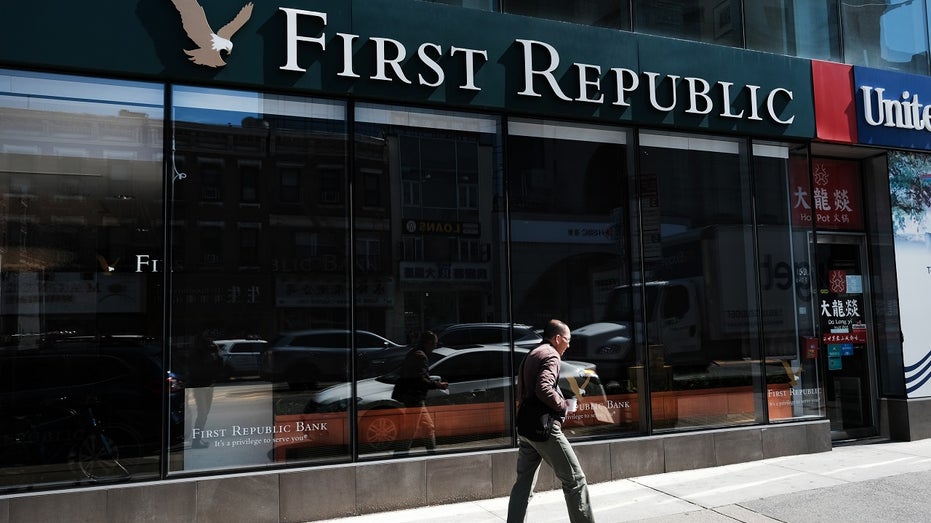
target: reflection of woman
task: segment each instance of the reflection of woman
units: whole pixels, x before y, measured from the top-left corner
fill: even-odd
[[[407,353],[400,369],[400,376],[393,390],[392,398],[402,403],[406,410],[402,424],[409,428],[399,442],[397,454],[406,454],[410,449],[417,434],[424,439],[427,452],[435,452],[435,427],[432,417],[426,407],[425,402],[428,391],[432,389],[445,389],[449,386],[446,382],[434,380],[430,378],[428,355],[437,347],[437,337],[432,331],[426,331],[421,335],[418,345]]]
[[[213,400],[213,384],[221,364],[215,345],[204,335],[200,335],[196,339],[191,349],[188,361],[188,374],[185,387],[191,389],[195,404],[196,416],[192,433],[191,448],[205,448],[209,445],[202,437],[206,422]]]

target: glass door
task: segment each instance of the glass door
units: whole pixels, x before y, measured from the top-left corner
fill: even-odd
[[[873,322],[871,317],[867,260],[864,235],[818,233],[816,255],[820,333],[821,343],[819,360],[826,372],[825,382],[827,414],[831,423],[832,438],[836,440],[870,436],[878,433],[873,399],[875,395],[872,336]]]

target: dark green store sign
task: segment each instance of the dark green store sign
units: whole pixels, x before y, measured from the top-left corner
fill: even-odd
[[[493,110],[550,117],[570,117],[612,123],[642,124],[770,136],[809,138],[814,134],[810,64],[805,60],[698,43],[409,0],[287,0],[247,3],[237,0],[143,0],[138,3],[108,0],[88,18],[88,11],[59,0],[60,9],[38,8],[16,3],[0,23],[0,62],[153,77],[169,81],[340,96],[350,95],[371,100]],[[44,51],[55,46],[28,44],[50,33],[69,43],[69,53]],[[76,34],[82,26],[94,39]],[[28,27],[41,20],[44,27]]]
[[[606,67],[596,64],[574,62],[564,76],[572,86],[571,97],[560,85],[555,73],[560,67],[561,59],[558,49],[545,42],[518,38],[514,41],[521,51],[520,74],[523,80],[517,95],[535,98],[556,98],[568,103],[608,104],[630,108],[632,98],[641,88],[647,90],[650,107],[661,112],[683,111],[688,114],[704,116],[713,114],[721,118],[765,121],[787,126],[793,123],[795,116],[791,110],[785,111],[794,97],[793,92],[783,87],[776,87],[762,93],[760,85],[735,86],[733,82],[719,80],[713,84],[702,77],[682,77],[678,75],[647,71],[641,73],[625,67]],[[390,38],[373,36],[368,38],[375,48],[373,63],[361,65],[375,70],[370,80],[440,88],[446,81],[446,73],[441,61],[447,54],[452,66],[463,70],[464,80],[456,89],[481,92],[482,88],[476,83],[475,72],[488,61],[489,50],[450,45],[447,50],[441,43],[424,42],[409,50],[403,42]],[[309,44],[314,50],[327,51],[327,34],[324,30],[314,36],[298,34],[298,21],[302,16],[326,28],[327,13],[281,7],[286,16],[286,63],[279,69],[301,73],[307,72],[298,61],[300,44]],[[341,77],[362,78],[356,71],[355,45],[362,37],[356,34],[337,32],[333,40],[341,57],[342,70],[337,74]],[[734,107],[742,95],[745,107]],[[430,73],[404,71],[426,68]],[[665,92],[665,99],[661,100],[660,92]]]

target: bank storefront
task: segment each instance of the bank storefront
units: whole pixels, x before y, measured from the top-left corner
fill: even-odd
[[[412,1],[384,0],[241,4],[223,0],[204,4],[146,1],[91,11],[79,5],[9,7],[0,27],[0,427],[0,510],[21,514],[76,498],[115,510],[249,515],[249,520],[308,520],[443,501],[505,495],[514,476],[514,371],[548,319],[562,318],[574,331],[559,385],[581,401],[564,426],[592,481],[831,449],[831,440],[876,436],[923,437],[915,420],[925,373],[920,355],[903,354],[900,327],[918,348],[927,344],[899,291],[920,289],[903,276],[904,238],[923,262],[926,203],[924,142],[881,141],[855,129],[857,120],[928,122],[916,98],[853,85],[853,67],[736,49]],[[451,384],[426,400],[436,428],[437,456],[426,451],[416,414],[391,397],[398,362],[425,329],[441,335],[430,371]],[[63,46],[46,47],[22,20],[44,19]]]

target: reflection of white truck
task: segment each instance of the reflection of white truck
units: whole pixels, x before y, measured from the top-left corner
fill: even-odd
[[[662,345],[665,363],[674,366],[705,365],[713,361],[738,360],[757,357],[756,340],[762,336],[767,358],[795,358],[798,352],[796,313],[805,311],[810,299],[807,262],[792,263],[790,239],[785,229],[778,231],[762,229],[758,235],[759,273],[753,271],[753,238],[750,227],[708,227],[696,233],[663,239],[663,259],[653,264],[653,277],[640,287],[628,285],[615,286],[607,296],[604,314],[600,322],[581,327],[573,331],[573,358],[595,362],[600,374],[622,370],[636,361],[632,339],[645,340],[648,345]],[[640,322],[633,306],[642,287],[645,324]],[[760,333],[760,313],[762,309],[762,331]]]

